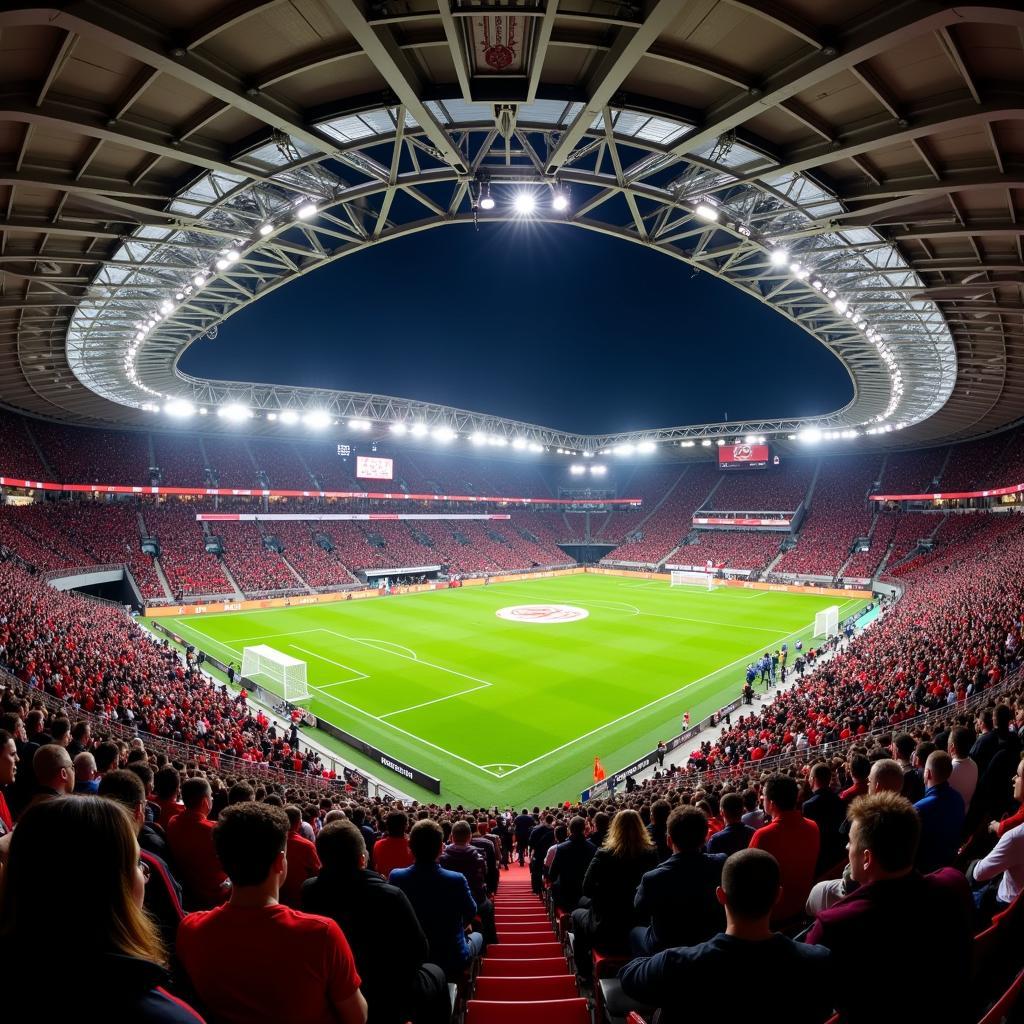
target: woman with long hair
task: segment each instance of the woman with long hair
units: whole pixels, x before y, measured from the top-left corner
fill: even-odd
[[[574,947],[577,973],[581,980],[589,982],[591,975],[591,951],[596,948],[604,953],[628,953],[630,931],[634,925],[642,923],[637,917],[634,907],[635,894],[643,875],[658,865],[658,852],[638,812],[631,809],[619,810],[613,818],[603,843],[591,861],[583,882],[584,905],[573,912]]]
[[[0,728],[0,837],[5,836],[13,830],[13,818],[3,792],[3,788],[14,783],[17,773],[18,755],[14,737],[6,730]]]
[[[135,826],[124,809],[112,800],[89,796],[56,797],[27,809],[11,837],[9,858],[0,889],[0,955],[10,981],[5,1009],[37,1014],[40,1002],[58,978],[61,992],[71,1000],[86,999],[105,1019],[157,1024],[201,1024],[202,1017],[159,987],[167,980],[165,955],[155,925],[142,909],[147,877],[140,862]]]

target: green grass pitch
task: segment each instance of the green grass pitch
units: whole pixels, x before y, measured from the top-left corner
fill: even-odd
[[[306,661],[312,699],[303,703],[316,714],[442,781],[442,800],[476,806],[495,803],[524,805],[573,798],[590,783],[594,755],[612,772],[679,732],[684,711],[696,722],[738,695],[748,661],[785,640],[810,639],[815,612],[838,602],[842,619],[865,603],[859,600],[735,588],[670,587],[667,582],[587,574],[312,606],[174,619],[166,624],[215,657],[239,660],[244,646],[262,643]],[[506,620],[495,613],[511,605],[552,603],[585,609],[587,618],[552,625]],[[352,753],[352,749],[321,736],[343,756],[419,799],[438,799]]]

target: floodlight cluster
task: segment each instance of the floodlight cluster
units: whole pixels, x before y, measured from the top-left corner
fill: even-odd
[[[589,472],[590,476],[602,476],[606,475],[607,467],[600,464],[588,465],[576,463],[570,466],[570,473],[575,476],[581,476]]]

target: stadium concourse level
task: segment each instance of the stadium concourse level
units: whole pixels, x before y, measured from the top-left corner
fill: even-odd
[[[0,666],[12,674],[0,697],[0,858],[6,863],[0,915],[9,963],[26,961],[40,934],[14,894],[33,893],[33,910],[72,908],[112,944],[79,951],[70,961],[112,1019],[152,1022],[319,1020],[326,1004],[346,1024],[444,1024],[452,1015],[449,984],[457,992],[456,1019],[586,1024],[591,997],[601,1020],[662,1008],[668,1022],[721,1013],[722,986],[757,969],[800,981],[785,992],[785,1020],[819,1024],[838,1010],[844,1022],[927,1019],[942,1024],[976,1023],[1020,972],[1024,919],[1024,767],[1021,763],[1024,691],[1019,673],[1024,615],[1024,535],[1015,516],[980,514],[943,521],[932,553],[902,566],[903,598],[854,639],[833,641],[828,661],[813,651],[790,652],[797,685],[742,708],[685,760],[610,798],[545,808],[468,808],[378,800],[329,779],[315,757],[301,754],[254,709],[147,635],[118,609],[54,590],[12,560],[0,561]],[[927,922],[927,941],[905,941],[882,987],[858,983],[878,935],[912,935]],[[40,991],[14,985],[6,1005],[36,1004]],[[66,533],[86,538],[93,525],[75,510]],[[941,991],[921,986],[941,964]],[[139,919],[130,892],[153,915]],[[726,908],[713,895],[721,882]]]

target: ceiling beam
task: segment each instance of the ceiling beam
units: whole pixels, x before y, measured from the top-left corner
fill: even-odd
[[[472,102],[472,93],[470,81],[471,76],[461,30],[456,24],[452,12],[450,0],[437,0],[442,24],[462,97],[467,103]]]
[[[406,108],[443,159],[460,174],[467,174],[466,161],[421,98],[424,92],[424,83],[407,56],[398,45],[390,29],[385,26],[377,27],[371,25],[353,0],[324,0],[325,7],[335,15],[352,35],[390,88]]]
[[[229,4],[212,17],[201,23],[197,28],[190,32],[184,44],[185,48],[190,51],[208,42],[223,31],[258,13],[262,13],[284,2],[284,0],[237,0],[237,2]]]
[[[535,24],[533,32],[533,45],[531,55],[530,73],[527,87],[526,104],[532,103],[536,98],[558,8],[559,0],[545,0],[544,14],[539,23]]]
[[[548,155],[546,163],[546,172],[550,175],[556,174],[582,139],[602,110],[607,105],[648,49],[668,25],[681,14],[681,6],[677,0],[649,0],[643,23],[638,27],[620,28],[610,49],[601,59],[588,78],[584,88],[588,101]]]

